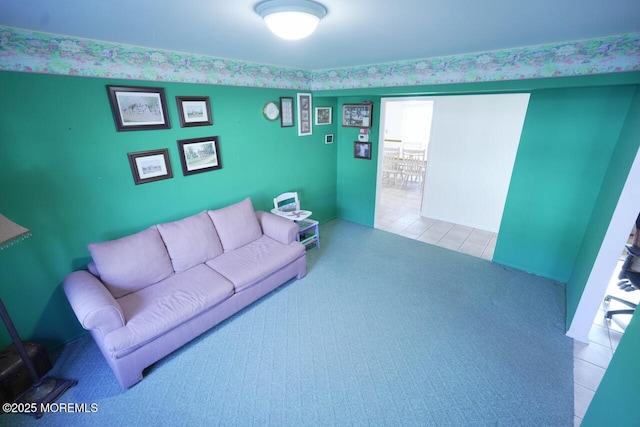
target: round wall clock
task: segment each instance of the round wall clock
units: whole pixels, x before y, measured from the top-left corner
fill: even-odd
[[[266,119],[271,120],[271,121],[276,120],[279,116],[280,111],[276,103],[272,101],[268,102],[267,102],[263,108],[263,113]]]

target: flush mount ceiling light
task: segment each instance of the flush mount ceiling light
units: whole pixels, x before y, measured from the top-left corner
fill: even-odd
[[[294,40],[305,38],[314,32],[321,19],[326,15],[327,9],[322,5],[310,0],[267,0],[256,4],[255,10],[264,20],[271,31],[278,36],[285,39]]]

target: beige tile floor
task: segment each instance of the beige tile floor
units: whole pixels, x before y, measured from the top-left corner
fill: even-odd
[[[496,241],[496,233],[420,216],[422,192],[418,184],[414,183],[406,187],[383,186],[380,193],[378,206],[376,210],[375,227],[387,231],[431,244],[454,250],[490,260],[492,259]]]
[[[426,218],[420,216],[422,192],[418,185],[410,186],[402,188],[387,186],[381,187],[375,220],[375,227],[386,231],[490,260],[493,256],[497,234],[447,222]],[[589,344],[574,341],[574,426],[580,426],[581,422],[622,336],[631,316],[615,316],[613,321],[606,321],[604,315],[604,303],[595,318],[589,337]],[[617,286],[617,276],[621,262],[613,274],[607,293],[620,296],[628,300],[640,299],[640,292],[627,293],[619,290]],[[619,303],[611,302],[611,307]]]
[[[613,300],[610,304],[603,303],[595,318],[589,336],[589,345],[575,340],[574,343],[574,425],[579,426],[613,356],[628,324],[631,319],[631,315],[615,315],[610,322],[605,319],[605,309],[629,308]],[[625,292],[620,290],[617,285],[618,281],[618,275],[623,259],[622,257],[616,269],[613,273],[606,294],[617,296],[629,301],[637,303],[640,298],[640,292]]]

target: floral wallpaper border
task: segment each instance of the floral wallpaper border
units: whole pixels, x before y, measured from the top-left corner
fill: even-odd
[[[556,44],[549,44],[426,59],[331,70],[319,70],[312,72],[312,90],[342,89],[428,85],[515,80],[627,72],[640,70],[640,32],[612,37],[574,41]]]
[[[194,83],[289,89],[308,89],[311,77],[308,71],[186,53],[99,41],[0,26],[0,70],[51,74],[74,75],[78,76],[135,80]]]
[[[0,70],[134,80],[177,82],[317,91],[344,89],[392,87],[514,80],[640,71],[640,32],[601,38],[424,59],[362,66],[310,71],[220,58],[77,38],[0,26]]]

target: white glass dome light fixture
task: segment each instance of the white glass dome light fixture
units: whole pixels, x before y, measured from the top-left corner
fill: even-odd
[[[290,40],[296,40],[304,38],[313,33],[317,27],[320,21],[327,13],[327,9],[322,5],[316,2],[309,0],[267,0],[257,4],[254,9],[263,19],[271,31],[279,37]]]

